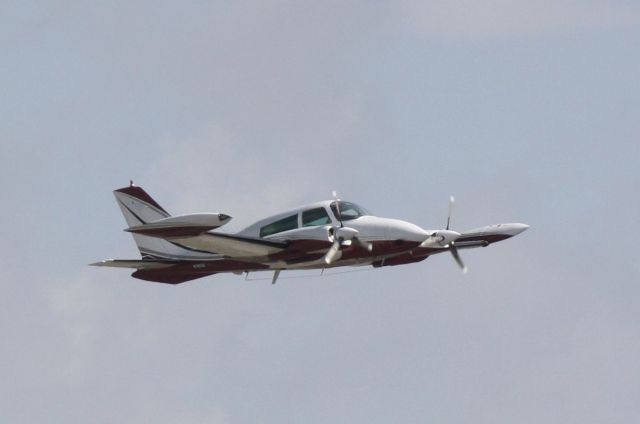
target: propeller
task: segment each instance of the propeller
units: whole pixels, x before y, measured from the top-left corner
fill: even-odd
[[[455,240],[453,240],[449,243],[448,247],[454,259],[465,275],[467,273],[468,269],[462,260],[460,256],[457,248],[455,245]],[[455,201],[454,195],[450,195],[449,200],[448,213],[446,229],[448,231],[450,227],[450,223],[452,212],[453,205]]]
[[[466,274],[468,270],[468,269],[462,260],[455,245],[455,242],[451,242],[453,243],[450,243],[449,249],[452,255],[464,274]]]
[[[340,246],[341,242],[340,241],[336,239],[326,254],[325,253],[324,259],[325,263],[329,265],[336,261],[337,260],[342,256],[342,251],[341,253]]]
[[[448,214],[447,221],[446,230],[449,230],[450,226],[450,220],[451,218],[453,205],[455,201],[455,199],[453,195],[450,195],[449,199],[448,210]]]
[[[324,261],[329,265],[340,259],[342,255],[341,246],[348,246],[355,244],[366,250],[371,251],[372,249],[372,244],[364,241],[357,237],[358,231],[352,228],[341,226],[343,227],[333,227],[328,230],[328,238],[333,244],[324,256]]]
[[[460,236],[460,233],[450,230],[450,225],[453,206],[455,200],[454,196],[450,196],[449,200],[447,221],[445,230],[441,230],[435,231],[430,235],[421,243],[420,247],[426,247],[445,248],[450,251],[454,259],[461,269],[463,273],[466,273],[468,269],[462,260],[458,252],[455,242]]]
[[[348,246],[355,244],[368,251],[372,251],[372,244],[362,240],[358,237],[358,231],[352,228],[344,226],[341,215],[339,205],[339,199],[336,199],[332,204],[336,217],[340,224],[339,228],[335,226],[328,229],[328,239],[333,243],[325,255],[324,258],[325,263],[329,265],[340,259],[342,255],[341,246]],[[336,195],[334,190],[333,194],[335,199]]]

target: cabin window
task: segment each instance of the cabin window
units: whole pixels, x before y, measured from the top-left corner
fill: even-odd
[[[295,214],[279,220],[265,226],[260,229],[260,237],[263,237],[289,230],[296,229],[298,226],[298,216],[299,215]]]
[[[321,207],[319,208],[313,209],[302,212],[302,226],[318,226],[322,225],[331,224],[331,221],[325,208]]]

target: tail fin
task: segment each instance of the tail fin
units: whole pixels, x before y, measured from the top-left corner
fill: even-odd
[[[171,215],[163,208],[146,192],[140,187],[134,186],[132,183],[130,186],[115,190],[114,195],[129,227],[140,226],[162,219],[169,217]],[[153,259],[192,260],[203,259],[211,256],[211,252],[203,252],[161,239],[132,233],[134,240],[138,247],[143,259]]]
[[[126,221],[129,226],[143,225],[153,221],[169,217],[171,215],[165,210],[150,196],[143,189],[132,184],[128,187],[122,188],[114,191],[114,194],[122,211]]]

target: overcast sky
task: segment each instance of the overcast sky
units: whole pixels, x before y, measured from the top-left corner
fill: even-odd
[[[3,201],[0,282],[0,422],[241,423],[429,422],[452,423],[628,423],[640,421],[640,272],[636,242],[640,223],[640,4],[622,0],[357,1],[39,2],[12,1],[0,3],[0,187]],[[445,225],[448,194],[458,198],[451,224],[456,231],[499,222],[525,222],[532,228],[513,240],[462,254],[471,271],[463,276],[452,259],[443,255],[412,265],[312,279],[281,279],[277,285],[219,274],[174,287],[131,279],[127,270],[91,268],[85,265],[104,258],[135,258],[138,254],[111,193],[132,179],[172,213],[222,212],[235,217],[228,230],[238,230],[265,215],[331,196],[332,189],[382,216],[404,219],[430,229]]]

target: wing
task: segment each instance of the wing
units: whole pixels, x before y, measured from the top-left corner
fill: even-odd
[[[101,261],[89,264],[92,266],[111,267],[122,268],[149,269],[156,269],[167,268],[173,266],[178,262],[172,261],[152,261],[148,260],[120,259],[107,259]]]
[[[227,234],[207,232],[196,236],[172,237],[167,239],[171,241],[190,248],[222,254],[229,257],[242,259],[265,257],[282,252],[289,246],[289,242],[272,241],[241,236]]]
[[[467,231],[461,234],[455,241],[455,245],[458,250],[475,248],[480,247],[485,247],[493,243],[501,241],[512,237],[527,229],[529,225],[516,223],[492,225]],[[437,247],[423,247],[406,254],[402,254],[398,256],[373,263],[374,267],[395,265],[399,265],[421,261],[432,255],[449,252],[449,248]]]

